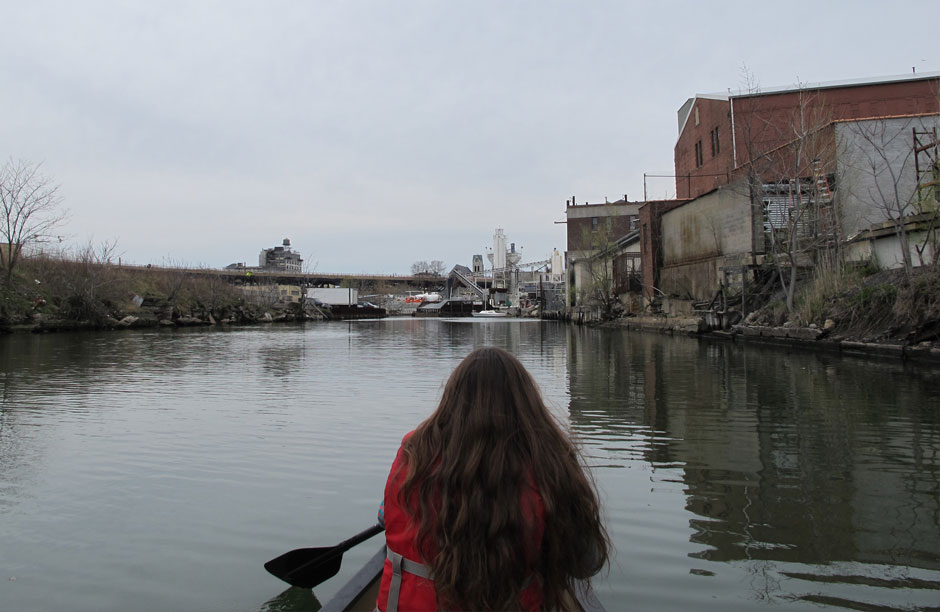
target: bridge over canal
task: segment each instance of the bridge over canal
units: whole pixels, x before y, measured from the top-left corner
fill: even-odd
[[[147,269],[169,273],[224,278],[233,284],[273,284],[305,286],[309,287],[338,286],[344,283],[362,286],[369,284],[377,285],[382,284],[389,285],[398,290],[422,290],[426,291],[442,287],[446,279],[442,277],[419,275],[388,275],[361,273],[323,273],[319,272],[305,273],[271,270],[263,270],[242,268],[232,269],[193,268],[121,265],[121,267],[131,269]]]

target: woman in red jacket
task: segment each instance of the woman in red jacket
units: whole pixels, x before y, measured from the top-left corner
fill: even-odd
[[[564,593],[573,592],[574,581],[595,575],[606,563],[610,544],[600,517],[598,496],[574,446],[543,402],[534,380],[517,359],[502,349],[481,347],[466,357],[450,376],[437,410],[404,439],[385,487],[384,516],[388,553],[377,603],[380,612],[431,610],[560,610],[565,606]]]

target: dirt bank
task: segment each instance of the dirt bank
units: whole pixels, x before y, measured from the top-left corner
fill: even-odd
[[[820,276],[805,283],[800,289],[797,305],[793,312],[788,312],[780,296],[773,296],[746,316],[741,323],[724,330],[709,329],[703,317],[636,316],[617,319],[603,325],[640,330],[710,336],[728,340],[794,346],[831,351],[885,355],[896,357],[940,362],[940,269],[936,265],[916,269],[909,279],[899,270],[872,271],[852,270],[836,275]]]
[[[273,298],[267,303],[246,300],[245,295],[225,279],[208,275],[192,276],[181,270],[132,269],[86,261],[35,258],[24,261],[17,269],[13,284],[0,286],[0,332],[47,332],[86,329],[118,329],[169,326],[216,325],[305,320],[309,316],[301,312],[299,304],[280,304]]]

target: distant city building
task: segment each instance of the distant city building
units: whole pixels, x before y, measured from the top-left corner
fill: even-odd
[[[291,250],[291,244],[289,239],[285,238],[282,246],[262,250],[259,257],[259,267],[265,270],[271,270],[300,273],[302,270],[302,265],[303,261],[300,254]]]

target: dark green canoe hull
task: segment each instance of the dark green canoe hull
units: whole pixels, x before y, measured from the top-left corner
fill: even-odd
[[[374,610],[386,553],[384,544],[349,581],[321,608],[321,612],[370,612]],[[582,612],[607,612],[588,585],[579,582],[574,597]]]

